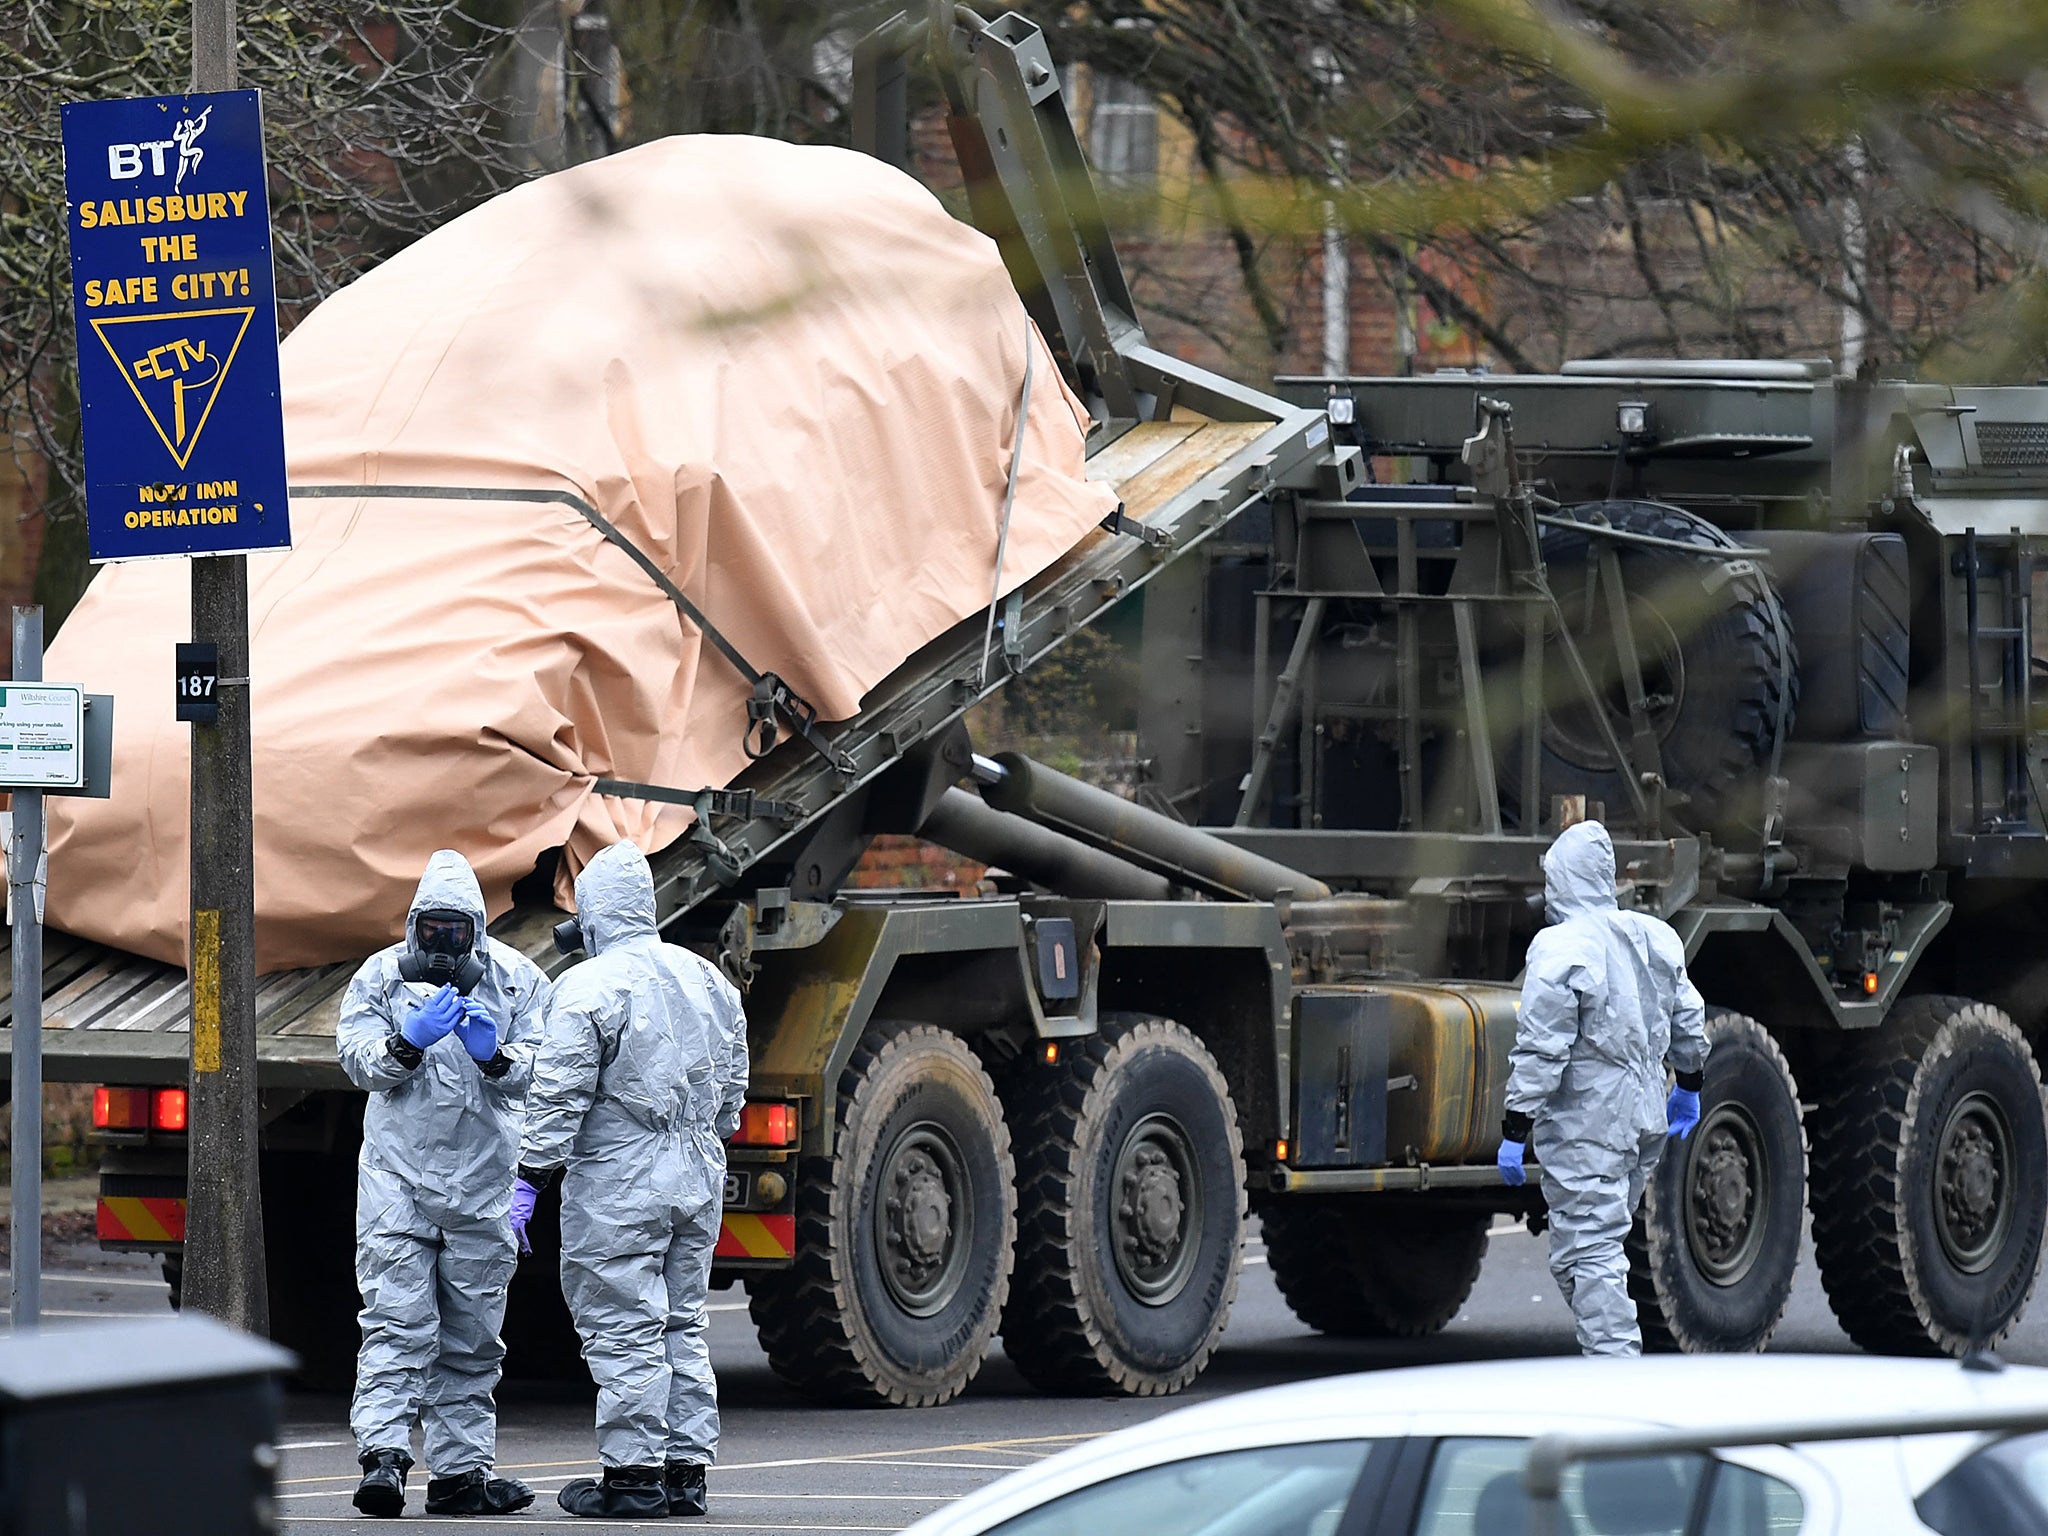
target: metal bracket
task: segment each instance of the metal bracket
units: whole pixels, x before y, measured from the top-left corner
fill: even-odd
[[[1008,596],[1004,606],[1001,626],[1002,634],[1001,652],[1007,669],[1012,675],[1022,674],[1024,661],[1022,607],[1022,593],[1020,588]]]
[[[1481,396],[1474,404],[1481,419],[1477,431],[1463,442],[1460,459],[1468,467],[1474,487],[1482,494],[1498,500],[1510,499],[1520,491],[1520,484],[1515,461],[1512,431],[1512,408],[1504,402]]]
[[[1642,678],[1640,653],[1635,643],[1627,595],[1617,554],[1611,544],[1599,548],[1597,562],[1589,562],[1589,569],[1600,572],[1631,724],[1631,744],[1636,755],[1632,766],[1637,774],[1662,780],[1661,758],[1657,736],[1649,718],[1646,692]],[[1645,828],[1646,835],[1656,839],[1659,831],[1653,823]]]
[[[719,932],[717,943],[717,963],[720,969],[743,993],[749,990],[759,968],[753,961],[756,916],[746,902],[736,903]]]

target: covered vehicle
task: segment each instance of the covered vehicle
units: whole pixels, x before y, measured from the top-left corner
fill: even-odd
[[[950,216],[915,180],[862,154],[741,137],[672,138],[531,182],[446,225],[323,303],[284,344],[282,373],[295,548],[249,565],[259,967],[266,971],[357,957],[387,941],[426,854],[449,845],[472,858],[493,917],[510,906],[512,885],[561,847],[560,899],[588,856],[621,836],[654,850],[682,835],[690,811],[595,794],[598,777],[690,789],[729,782],[767,743],[755,699],[781,729],[854,716],[867,692],[921,646],[1056,560],[1117,506],[1114,491],[1084,479],[1085,413],[1031,322],[991,240]],[[164,561],[103,570],[50,648],[48,672],[120,696],[112,798],[51,807],[52,926],[168,962],[185,955],[188,745],[159,672],[189,623],[183,564]]]

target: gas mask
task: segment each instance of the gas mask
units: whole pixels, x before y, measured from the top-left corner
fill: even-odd
[[[576,917],[572,916],[553,927],[552,936],[554,945],[558,952],[566,956],[588,949],[588,945]]]
[[[467,913],[446,909],[426,909],[417,914],[413,926],[413,938],[398,964],[399,974],[405,981],[435,986],[452,985],[466,997],[486,972],[483,960],[476,954],[476,924]]]

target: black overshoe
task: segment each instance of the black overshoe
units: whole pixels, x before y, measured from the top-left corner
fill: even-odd
[[[375,1449],[361,1453],[358,1460],[365,1473],[353,1497],[354,1507],[364,1514],[380,1518],[394,1518],[403,1514],[406,1477],[414,1463],[406,1451],[394,1449]]]
[[[517,1512],[531,1505],[535,1496],[533,1490],[520,1480],[489,1477],[481,1468],[464,1474],[429,1480],[425,1508],[427,1515],[451,1516],[496,1515]]]
[[[607,1467],[601,1481],[586,1478],[573,1481],[558,1491],[558,1504],[570,1514],[579,1517],[613,1519],[661,1519],[669,1515],[669,1501],[661,1467]]]
[[[706,1467],[700,1464],[670,1460],[665,1464],[663,1481],[668,1500],[668,1511],[673,1516],[704,1516],[707,1511]]]

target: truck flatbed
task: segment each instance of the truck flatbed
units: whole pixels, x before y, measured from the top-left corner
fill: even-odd
[[[1327,435],[1322,414],[1230,389],[1213,399],[1214,416],[1179,407],[1167,421],[1137,423],[1093,446],[1087,475],[1118,488],[1126,517],[1147,532],[1097,531],[1023,589],[1013,648],[1027,666],[1213,532],[1275,481],[1301,472]],[[801,815],[718,823],[714,830],[743,870],[797,838],[1000,685],[1007,673],[998,654],[987,677],[979,675],[985,618],[978,613],[913,657],[873,691],[861,716],[826,729],[833,747],[853,764],[845,774],[790,741],[732,787],[801,807]],[[181,1083],[187,1073],[190,991],[184,969],[52,930],[45,939],[44,1070],[50,1081]],[[266,1089],[346,1088],[332,1045],[342,998],[356,961],[262,976],[257,994],[258,1053]],[[664,923],[672,924],[725,889],[701,846],[685,839],[653,856]],[[555,907],[534,902],[501,915],[490,931],[552,971],[564,964],[550,944]],[[12,991],[6,968],[0,971],[0,1057],[11,1050]],[[1205,377],[1189,369],[1184,384],[1200,391]]]

